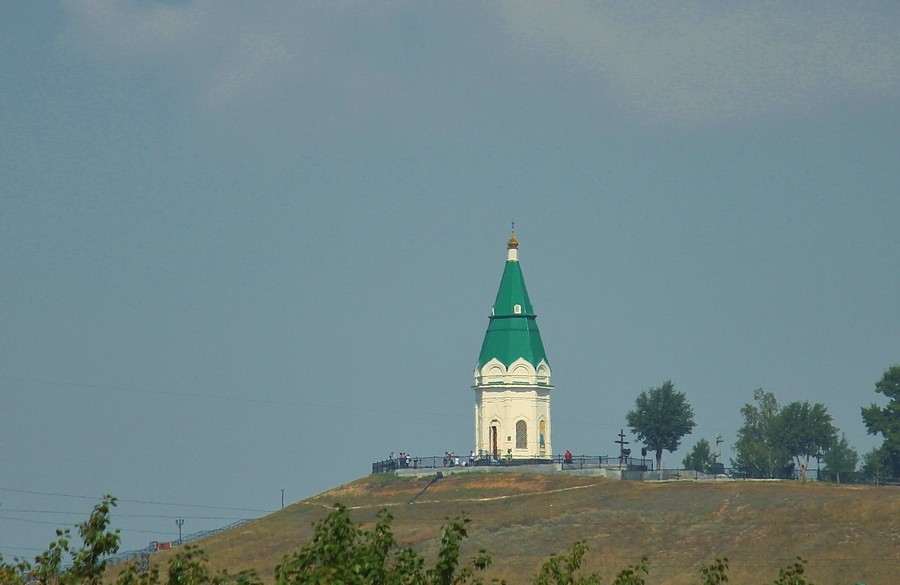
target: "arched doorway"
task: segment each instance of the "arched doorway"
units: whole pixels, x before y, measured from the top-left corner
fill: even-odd
[[[490,427],[489,442],[492,456],[495,460],[499,458],[499,447],[498,443],[499,429],[499,424],[497,421],[493,421]]]

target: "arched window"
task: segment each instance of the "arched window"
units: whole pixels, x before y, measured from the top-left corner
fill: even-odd
[[[522,312],[522,308],[520,304],[515,304],[514,307],[514,314],[521,314]]]
[[[525,421],[521,420],[516,423],[516,449],[527,449],[527,425]]]
[[[544,450],[546,446],[545,442],[546,426],[546,421],[542,419],[539,423],[539,447]]]

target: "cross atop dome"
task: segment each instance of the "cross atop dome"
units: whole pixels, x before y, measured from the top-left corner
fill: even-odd
[[[507,244],[508,250],[508,260],[513,261],[518,261],[517,251],[519,244],[518,240],[516,238],[514,230],[509,239]]]

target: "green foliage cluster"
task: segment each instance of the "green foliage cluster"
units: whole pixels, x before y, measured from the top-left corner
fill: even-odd
[[[885,476],[889,477],[900,478],[900,364],[894,364],[884,372],[883,377],[875,384],[875,391],[885,396],[888,400],[887,405],[881,407],[874,403],[867,407],[862,408],[862,418],[869,434],[881,434],[883,438],[883,444],[865,456],[864,469],[871,477]]]
[[[33,562],[17,558],[14,564],[5,563],[0,556],[0,585],[16,585],[25,583],[26,579],[46,585],[100,585],[106,566],[105,558],[117,552],[120,544],[119,530],[109,531],[110,512],[117,502],[111,495],[106,495],[93,509],[86,521],[78,525],[78,531],[82,546],[74,547],[70,529],[56,530],[56,538],[45,551],[36,556]]]
[[[801,479],[805,479],[805,473],[811,458],[821,457],[838,445],[837,430],[825,406],[819,403],[812,405],[808,401],[790,403],[782,408],[773,393],[758,389],[753,393],[757,405],[746,404],[741,410],[745,422],[738,431],[735,446],[736,455],[731,465],[747,476],[761,478],[789,477],[795,468],[800,470]]]
[[[812,585],[804,578],[806,561],[799,556],[795,562],[787,567],[780,569],[778,578],[773,583],[773,585]]]
[[[660,387],[652,387],[647,391],[642,391],[636,400],[635,409],[626,413],[626,420],[631,430],[646,446],[648,450],[655,452],[657,469],[661,468],[662,455],[664,450],[672,452],[678,449],[682,438],[691,432],[696,425],[693,419],[693,410],[688,402],[684,393],[676,391],[671,380],[667,380]]]
[[[390,585],[416,584],[425,585],[477,584],[484,583],[478,574],[491,564],[491,558],[483,549],[464,566],[460,568],[460,545],[467,535],[466,525],[471,521],[463,514],[456,518],[447,520],[441,531],[441,543],[436,564],[425,570],[425,559],[412,549],[398,545],[391,530],[392,517],[385,509],[380,512],[374,530],[368,530],[352,523],[347,508],[338,503],[325,520],[315,526],[313,542],[287,557],[276,569],[276,584],[281,585],[323,585],[337,583],[356,585],[375,583]]]
[[[598,585],[602,584],[602,578],[594,572],[584,576],[577,574],[580,568],[588,547],[582,540],[574,544],[570,549],[561,555],[553,554],[542,566],[532,581],[534,585]],[[649,574],[648,558],[644,557],[639,564],[626,567],[619,572],[611,585],[645,585],[644,575]]]
[[[708,473],[716,462],[716,455],[713,453],[711,445],[706,439],[702,438],[697,442],[692,449],[685,457],[682,462],[684,469]]]
[[[832,481],[841,482],[841,474],[850,475],[854,474],[859,462],[859,456],[855,449],[851,447],[845,433],[841,433],[841,438],[828,450],[824,454],[822,458],[825,468],[825,477]]]
[[[700,572],[703,580],[701,585],[719,585],[723,583],[727,583],[729,580],[727,573],[728,567],[728,558],[715,559],[716,560],[708,565],[701,568]]]
[[[461,545],[466,537],[469,520],[464,513],[453,519],[447,518],[441,532],[441,543],[435,564],[427,569],[425,559],[411,548],[399,545],[391,531],[392,517],[385,509],[381,511],[372,531],[353,523],[346,507],[337,503],[325,519],[315,524],[313,540],[299,551],[286,556],[275,572],[276,585],[484,585],[482,572],[491,565],[491,556],[483,549],[461,567]],[[100,585],[107,568],[106,558],[118,551],[119,531],[109,531],[109,512],[117,500],[106,495],[79,530],[83,546],[72,548],[68,531],[58,531],[56,540],[32,562],[17,560],[13,565],[0,559],[0,585]],[[185,545],[170,559],[164,580],[157,566],[142,571],[136,563],[127,566],[114,582],[118,585],[263,585],[254,570],[231,575],[227,571],[211,572],[202,550],[193,545]],[[599,585],[603,580],[595,573],[579,574],[588,547],[580,540],[564,553],[551,555],[531,581],[535,585]],[[611,585],[645,585],[650,563],[645,556],[638,564],[624,567],[616,576]],[[700,569],[701,585],[719,585],[728,582],[728,558],[721,558]],[[798,557],[796,562],[780,571],[773,585],[813,585],[804,577],[806,561]],[[63,555],[68,555],[71,564],[63,567]],[[490,583],[504,583],[493,578]]]
[[[212,574],[207,565],[208,560],[201,549],[195,545],[188,545],[183,546],[168,563],[165,581],[166,585],[262,585],[262,581],[254,570],[244,571],[232,576],[225,569]],[[158,567],[153,566],[146,571],[140,571],[138,564],[129,564],[116,580],[116,585],[159,585],[163,584]]]

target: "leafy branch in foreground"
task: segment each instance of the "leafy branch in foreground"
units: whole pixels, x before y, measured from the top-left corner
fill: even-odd
[[[188,544],[176,553],[174,557],[169,560],[168,565],[166,585],[262,585],[262,581],[258,577],[255,571],[243,571],[235,575],[231,575],[224,569],[212,575],[207,566],[208,560],[201,549],[195,545]],[[116,585],[158,585],[162,584],[158,568],[154,567],[145,572],[139,570],[138,565],[132,563],[121,573],[116,581]]]
[[[93,509],[88,519],[77,527],[82,543],[80,548],[73,548],[71,529],[56,530],[57,539],[50,543],[47,549],[35,557],[34,563],[19,558],[14,566],[0,562],[0,585],[24,583],[26,579],[46,585],[99,585],[106,567],[106,558],[118,551],[120,540],[119,530],[109,531],[111,509],[116,506],[116,498],[107,494]],[[64,560],[70,563],[64,568]]]
[[[729,579],[727,575],[728,565],[728,559],[724,557],[716,560],[710,564],[701,568],[700,572],[703,579],[702,585],[719,585],[723,583],[727,583]]]
[[[577,542],[563,555],[552,554],[549,558],[541,567],[538,573],[533,580],[534,585],[597,585],[601,583],[601,578],[595,573],[585,576],[576,577],[575,573],[580,567],[588,548],[584,541]]]
[[[410,583],[426,585],[456,585],[484,583],[478,574],[491,565],[491,557],[483,549],[460,569],[460,544],[468,535],[466,526],[470,521],[464,513],[453,519],[447,519],[441,531],[441,542],[435,566],[426,570],[424,558],[409,547],[400,547],[391,531],[393,517],[385,510],[380,511],[374,529],[370,531],[352,523],[346,507],[337,503],[327,517],[315,525],[313,541],[297,552],[287,556],[276,569],[276,584],[281,585],[308,585],[339,583],[350,585],[378,584],[397,585]]]
[[[795,562],[787,567],[780,569],[778,578],[773,583],[773,585],[815,585],[804,578],[806,560],[798,556]]]

